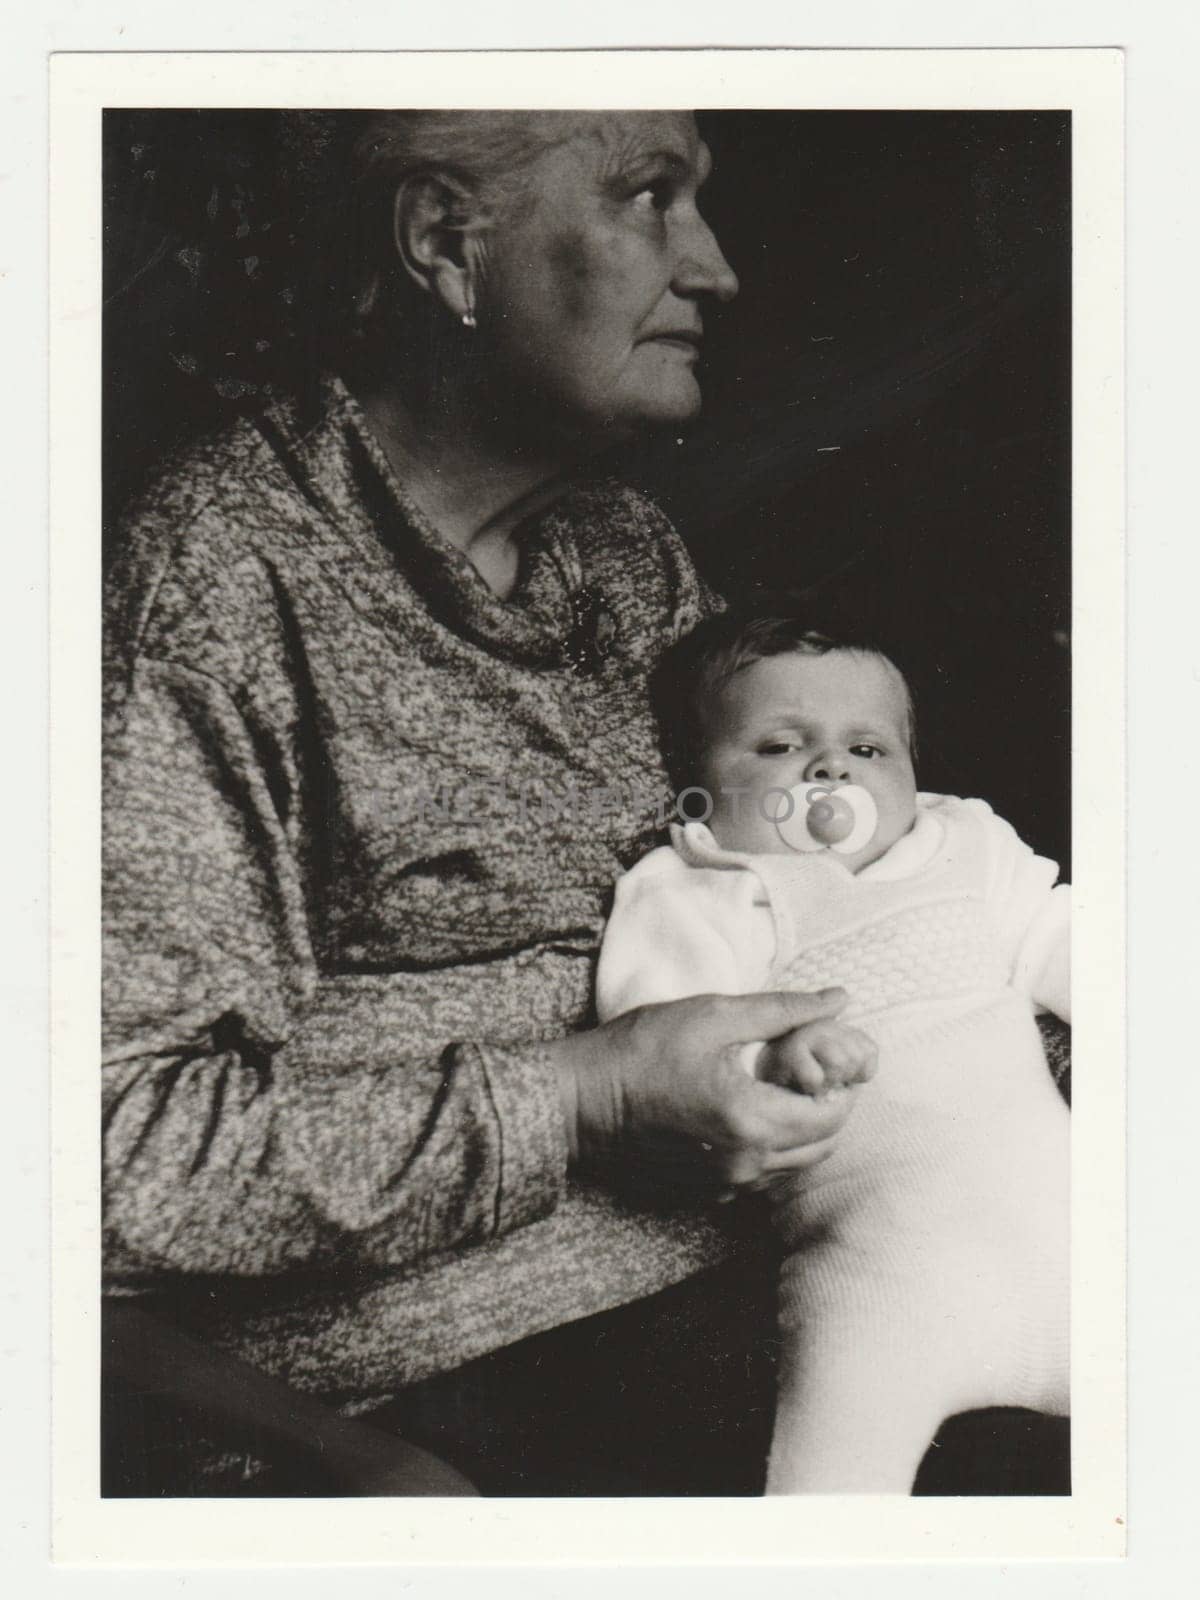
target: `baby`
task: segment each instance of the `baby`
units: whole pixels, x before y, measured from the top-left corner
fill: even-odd
[[[672,845],[653,851],[619,881],[597,973],[597,1008],[602,1021],[641,1005],[699,994],[843,986],[850,999],[840,1020],[802,1030],[801,1089],[823,1094],[868,1077],[829,1159],[772,1193],[784,1254],[779,1297],[783,1350],[767,1492],[908,1492],[938,1426],[962,1410],[1004,1405],[1068,1414],[1069,1114],[1047,1069],[1033,1011],[1043,1007],[1069,1021],[1069,890],[986,804],[916,791],[911,699],[901,672],[878,650],[832,640],[788,619],[719,617],[695,632],[677,653],[668,725],[674,761],[707,819],[672,827]],[[773,1047],[751,1046],[747,1069],[771,1076]]]

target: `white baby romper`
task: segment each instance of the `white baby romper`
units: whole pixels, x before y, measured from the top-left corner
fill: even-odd
[[[856,877],[832,854],[745,856],[719,850],[707,829],[693,825],[674,834],[680,872],[665,861],[617,899],[597,989],[602,1017],[648,1001],[656,963],[667,973],[665,998],[678,998],[680,967],[716,933],[727,950],[762,942],[763,894],[769,906],[775,953],[757,986],[811,992],[837,984],[851,996],[843,1018],[873,1035],[881,1062],[825,1162],[800,1176],[777,1200],[774,1217],[786,1252],[780,1275],[781,1373],[767,1492],[908,1492],[928,1444],[946,1416],[977,1407],[1012,1404],[1064,1415],[1068,1409],[1068,1252],[1069,1114],[1047,1069],[1030,999],[1040,986],[1067,1017],[1064,888],[1051,892],[1056,868],[1037,857],[981,802],[922,795],[916,833]],[[714,892],[713,873],[750,873],[753,893]],[[711,946],[697,965],[698,993],[714,989]],[[718,906],[726,926],[697,931]],[[685,949],[664,955],[674,924]],[[720,985],[726,993],[743,988],[743,974]]]

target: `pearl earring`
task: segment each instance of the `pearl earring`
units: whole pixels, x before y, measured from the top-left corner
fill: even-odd
[[[473,311],[469,310],[462,315],[461,320],[462,325],[467,328],[472,329],[477,328],[477,320]]]

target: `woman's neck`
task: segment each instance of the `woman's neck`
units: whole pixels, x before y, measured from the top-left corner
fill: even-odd
[[[488,434],[462,407],[438,405],[436,420],[422,414],[398,386],[367,385],[356,388],[356,397],[375,435],[410,497],[444,538],[463,551],[496,594],[505,599],[516,585],[520,552],[514,532],[523,520],[562,491],[565,475],[576,462],[565,454],[512,449]]]

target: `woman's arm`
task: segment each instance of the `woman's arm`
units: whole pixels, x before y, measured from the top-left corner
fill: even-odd
[[[106,1245],[117,1272],[272,1273],[336,1258],[384,1266],[500,1233],[551,1211],[561,1191],[568,1155],[556,1067],[540,1046],[487,1043],[488,987],[514,978],[493,964],[485,971],[332,979],[320,976],[310,939],[302,877],[269,742],[214,680],[174,665],[141,660],[109,711],[105,804],[105,1046],[103,1071]]]

